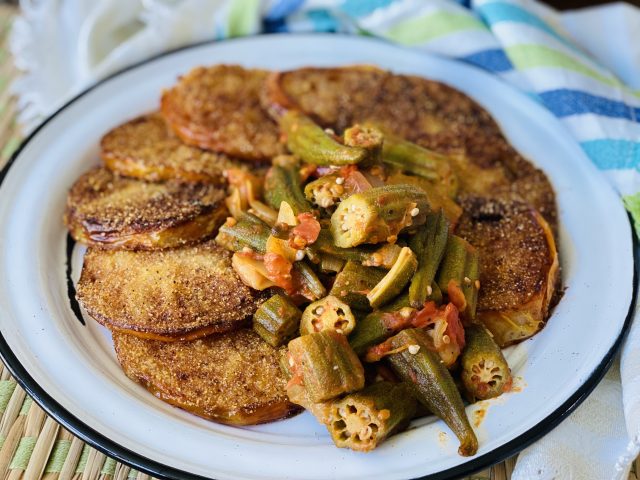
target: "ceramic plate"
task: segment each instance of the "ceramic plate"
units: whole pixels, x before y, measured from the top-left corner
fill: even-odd
[[[454,478],[504,459],[554,427],[593,389],[609,365],[625,331],[633,290],[632,231],[620,201],[557,119],[534,101],[491,76],[469,66],[365,38],[314,35],[288,36],[259,37],[193,46],[155,58],[104,80],[65,105],[30,136],[1,177],[0,204],[0,353],[20,382],[38,402],[67,428],[97,448],[148,473],[162,477],[234,479],[355,479]],[[515,390],[495,400],[468,407],[468,415],[475,424],[481,447],[474,458],[458,457],[456,439],[441,421],[423,419],[370,454],[361,454],[334,447],[328,435],[309,414],[258,427],[238,428],[208,422],[165,404],[125,377],[118,366],[108,333],[94,321],[78,322],[68,296],[67,267],[77,279],[82,251],[75,251],[72,265],[66,266],[67,235],[62,220],[66,194],[76,177],[98,162],[98,141],[105,132],[128,119],[157,108],[161,91],[194,66],[234,62],[250,67],[286,69],[304,66],[330,66],[360,63],[375,64],[398,73],[414,74],[445,82],[471,95],[495,117],[514,146],[547,173],[557,191],[560,225],[560,249],[566,293],[542,333],[507,352],[517,381]]]

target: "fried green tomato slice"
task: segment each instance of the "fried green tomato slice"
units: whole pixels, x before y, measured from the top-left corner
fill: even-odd
[[[197,67],[181,77],[174,87],[164,92],[161,101],[161,111],[164,118],[174,131],[185,143],[205,149],[224,153],[231,156],[252,161],[266,161],[282,152],[277,126],[260,106],[259,94],[268,72],[261,70],[251,70],[232,65],[218,65],[210,67]]]
[[[480,279],[477,306],[477,318],[488,328],[497,344],[502,348],[530,337],[542,329],[547,321],[551,302],[559,280],[559,262],[553,234],[549,225],[535,209],[523,202],[471,197],[463,201],[464,212],[455,232],[478,249]]]
[[[223,173],[228,168],[245,168],[244,164],[225,155],[207,151],[186,145],[169,129],[161,115],[157,112],[138,117],[112,129],[101,140],[101,156],[107,167],[116,174],[153,182],[176,179],[187,182],[195,182],[210,183],[222,186],[226,184]]]
[[[191,339],[206,335],[244,327],[266,296],[244,285],[231,266],[231,254],[211,240],[198,245],[162,251],[145,251],[109,250],[90,248],[85,255],[81,276],[77,286],[77,298],[92,318],[109,328],[146,338],[168,341]]]
[[[228,213],[224,204],[224,191],[213,185],[195,184],[185,184],[181,182],[148,183],[115,175],[106,168],[96,168],[81,176],[72,187],[68,195],[64,221],[75,241],[92,246],[137,250],[153,250],[175,247],[198,242],[213,235]]]
[[[208,337],[194,341],[169,343],[142,339],[134,336],[118,333],[112,335],[118,359],[126,375],[143,386],[161,400],[199,416],[221,423],[235,425],[251,425],[264,423],[288,417],[298,412],[299,408],[288,401],[285,389],[286,380],[279,366],[279,351],[262,341],[256,333],[248,329]]]

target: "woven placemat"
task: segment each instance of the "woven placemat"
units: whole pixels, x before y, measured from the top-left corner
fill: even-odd
[[[36,480],[40,478],[47,480],[122,480],[126,479],[151,480],[150,476],[117,462],[92,448],[63,428],[45,413],[25,392],[17,383],[8,370],[0,362],[0,480]],[[20,143],[21,137],[15,115],[16,101],[10,94],[9,85],[17,73],[12,61],[7,44],[7,38],[16,9],[12,6],[0,4],[0,168],[8,160]],[[490,469],[474,475],[465,480],[509,480],[515,464],[515,456]],[[628,480],[639,480],[635,472],[640,475],[640,458],[638,458]]]

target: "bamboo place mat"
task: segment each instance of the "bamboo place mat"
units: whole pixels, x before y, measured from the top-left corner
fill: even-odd
[[[0,480],[34,480],[41,478],[48,480],[122,480],[126,479],[151,480],[149,476],[117,462],[92,448],[60,426],[29,398],[4,366],[0,365]],[[9,91],[10,83],[17,73],[8,50],[7,37],[16,8],[0,3],[0,167],[4,164],[19,145],[21,138],[15,115],[16,104]],[[465,480],[509,480],[515,464],[515,456],[490,469],[472,476]],[[640,457],[628,480],[639,480],[635,472],[640,473]]]

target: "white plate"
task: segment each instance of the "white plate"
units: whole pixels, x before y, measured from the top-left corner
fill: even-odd
[[[0,188],[0,352],[15,376],[45,409],[71,430],[104,452],[157,476],[272,479],[344,479],[453,478],[498,461],[550,430],[590,392],[607,368],[622,336],[633,290],[632,237],[630,226],[619,199],[558,121],[538,104],[491,76],[469,66],[364,38],[314,35],[286,36],[252,38],[190,47],[154,59],[109,78],[65,105],[31,136],[13,160]],[[422,420],[407,432],[397,436],[372,453],[362,454],[335,448],[324,430],[307,414],[281,422],[250,428],[237,428],[210,423],[163,403],[126,378],[117,364],[108,335],[93,320],[82,327],[70,308],[65,275],[66,232],[61,220],[67,191],[79,174],[98,162],[98,140],[108,129],[139,114],[157,108],[162,89],[174,84],[177,76],[200,64],[238,63],[251,67],[282,69],[311,65],[323,66],[362,63],[441,80],[469,94],[493,114],[517,149],[547,172],[556,190],[560,217],[560,248],[566,293],[542,333],[509,353],[519,389],[481,407],[488,410],[477,431],[481,446],[476,458],[458,457],[456,439],[441,421]],[[467,408],[472,420],[477,406]]]

